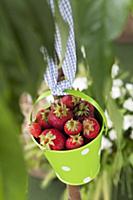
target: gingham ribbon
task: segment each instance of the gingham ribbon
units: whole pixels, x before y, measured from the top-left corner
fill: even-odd
[[[72,87],[72,84],[75,77],[76,69],[76,58],[75,41],[74,30],[72,14],[71,6],[69,0],[59,0],[59,8],[61,15],[66,22],[68,23],[69,27],[69,34],[66,47],[65,57],[62,64],[62,68],[64,75],[66,79],[58,82],[58,72],[57,63],[51,58],[47,55],[47,60],[48,66],[46,70],[46,74],[44,76],[46,82],[51,90],[53,95],[57,95],[57,96],[61,95],[65,95],[64,90]],[[57,53],[59,58],[61,57],[62,46],[61,43],[60,31],[58,25],[59,24],[56,24],[55,43],[55,49]],[[54,2],[53,0],[49,0],[50,4],[53,13],[54,15]]]

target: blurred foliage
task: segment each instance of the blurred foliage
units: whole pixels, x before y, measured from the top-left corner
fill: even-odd
[[[2,115],[0,119],[0,129],[1,133],[0,146],[0,187],[1,185],[0,192],[0,199],[2,200],[7,199],[5,200],[18,199],[18,196],[20,200],[21,200],[25,199],[25,195],[24,191],[26,191],[26,185],[27,187],[26,178],[26,174],[25,167],[22,155],[22,151],[20,150],[20,146],[18,142],[18,137],[17,132],[18,134],[18,129],[14,119],[10,112],[10,111],[6,106],[5,101],[4,103],[1,99],[0,102],[0,112]]]
[[[53,55],[54,47],[54,21],[49,7],[46,0],[38,2],[33,0],[31,1],[15,1],[15,0],[11,2],[7,0],[2,0],[0,7],[0,21],[1,25],[0,34],[0,50],[1,54],[0,59],[1,72],[1,76],[4,76],[5,81],[6,85],[3,83],[1,90],[4,94],[5,87],[9,86],[8,91],[9,92],[13,93],[13,86],[17,87],[14,92],[15,92],[14,96],[20,94],[23,88],[31,93],[35,95],[37,89],[43,77],[43,73],[46,65],[45,64],[39,50],[42,45],[43,45],[47,48],[50,55]],[[9,98],[10,94],[5,94],[5,98]],[[45,15],[42,19],[42,13],[45,13]],[[49,21],[49,26],[47,25]]]
[[[7,0],[1,0],[0,5],[0,78],[0,110],[1,114],[0,119],[0,130],[1,134],[0,147],[0,187],[1,185],[0,194],[1,200],[8,200],[12,199],[16,200],[20,199],[25,200],[27,187],[26,180],[26,172],[22,152],[18,138],[18,133],[21,131],[17,128],[20,126],[21,119],[18,102],[20,94],[24,91],[29,91],[34,97],[42,79],[46,64],[44,62],[40,52],[40,48],[42,45],[46,47],[50,56],[53,56],[54,50],[54,20],[50,9],[46,0],[41,1],[30,1],[15,0],[11,1]]]
[[[49,187],[46,187],[46,188],[42,190],[40,187],[41,181],[41,179],[38,179],[30,176],[29,179],[29,184],[28,189],[29,193],[28,194],[28,200],[50,200],[48,199],[53,200],[60,200],[61,196],[62,196],[65,189],[65,184],[64,184],[56,179],[49,183]]]
[[[128,71],[130,75],[132,80],[131,80],[133,83],[133,76],[132,78],[133,70],[133,63],[132,58],[133,44],[131,43],[124,44],[116,43],[114,44],[115,48],[114,49],[116,57],[119,61],[119,63],[121,67],[124,71]],[[127,76],[126,81],[130,80],[129,79],[129,76]]]
[[[132,123],[128,121],[130,127],[125,128],[124,122],[126,116],[131,115],[132,117],[132,110],[130,107],[126,108],[124,106],[124,102],[133,97],[131,91],[126,89],[126,77],[130,75],[123,72],[121,73],[122,69],[113,80],[113,88],[115,83],[121,83],[121,85],[115,85],[115,87],[119,88],[122,92],[119,97],[115,98],[110,98],[107,105],[108,112],[112,122],[109,126],[108,134],[106,137],[107,142],[102,142],[106,144],[102,151],[101,170],[97,178],[91,183],[82,188],[82,195],[85,196],[84,199],[94,200],[109,200],[116,199],[114,200],[124,199],[129,200],[133,198],[133,193],[132,189],[133,185],[133,176],[132,153],[133,146],[132,137]],[[128,79],[128,83],[130,83],[130,79]],[[113,136],[111,135],[113,131]]]
[[[6,200],[11,199],[16,200],[20,199],[24,200],[26,191],[26,175],[23,157],[18,137],[19,130],[21,119],[18,103],[19,97],[22,92],[27,91],[35,97],[38,88],[43,77],[46,65],[40,52],[40,47],[44,46],[47,50],[50,56],[54,56],[54,43],[55,19],[60,25],[63,51],[62,54],[63,57],[68,32],[68,28],[66,23],[62,21],[58,8],[54,19],[48,4],[46,0],[26,0],[1,0],[0,7],[0,92],[0,112],[2,113],[0,117],[0,130],[2,136],[0,142],[0,200]],[[129,13],[132,8],[131,0],[98,0],[85,0],[81,1],[71,1],[74,15],[78,60],[79,69],[84,64],[89,81],[90,75],[92,81],[91,88],[85,92],[90,93],[96,98],[103,108],[107,107],[107,103],[111,87],[111,67],[115,59],[115,52],[113,48],[113,41],[119,36],[122,31]],[[108,110],[115,127],[117,127],[120,140],[115,145],[117,150],[112,158],[113,166],[110,163],[110,155],[108,151],[103,156],[103,167],[97,181],[92,184],[92,190],[88,189],[88,185],[83,188],[86,192],[82,194],[91,196],[89,193],[97,188],[94,199],[100,199],[101,191],[105,200],[109,200],[108,194],[110,194],[109,182],[109,178],[116,177],[114,183],[119,183],[122,169],[125,175],[127,167],[131,172],[129,165],[123,167],[123,154],[128,155],[124,152],[131,150],[130,142],[121,136],[122,132],[121,128],[122,124],[120,119],[119,104],[112,102],[108,105]],[[83,47],[85,55],[82,54],[81,47]],[[39,160],[43,156],[39,154],[37,158]],[[130,155],[129,159],[132,164],[132,156]],[[105,187],[101,187],[100,180]],[[48,177],[50,181],[54,176]],[[30,155],[25,155],[30,159]],[[128,183],[127,189],[130,190]],[[44,181],[43,185],[47,186]],[[40,164],[36,166],[41,167]],[[113,113],[117,113],[117,116]],[[107,169],[109,169],[109,174]]]
[[[117,132],[118,141],[117,139],[118,144],[117,144],[120,149],[120,147],[123,137],[122,139],[122,130],[123,122],[123,118],[122,114],[118,108],[117,103],[116,105],[116,101],[115,103],[112,98],[110,98],[108,99],[107,108],[110,115],[110,118],[113,120],[115,129]]]
[[[86,59],[89,64],[87,68],[91,73],[93,81],[93,94],[102,106],[104,106],[107,99],[108,93],[111,87],[111,81],[110,77],[111,67],[114,61],[113,46],[113,40],[117,38],[120,34],[124,26],[129,13],[130,8],[131,4],[131,0],[122,0],[118,1],[114,0],[109,1],[99,0],[100,1],[95,0],[91,1],[85,0],[82,4],[78,1],[72,1],[73,5],[74,14],[76,27],[78,50],[79,52],[82,45],[86,46],[85,47],[86,53]]]

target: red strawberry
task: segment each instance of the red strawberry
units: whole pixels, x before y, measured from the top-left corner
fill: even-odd
[[[77,135],[72,135],[74,136],[71,135],[66,141],[66,149],[75,149],[80,147],[84,144],[84,140],[82,136],[79,134]]]
[[[65,133],[69,135],[74,135],[79,134],[82,130],[82,125],[79,121],[71,119],[72,120],[69,120],[65,123],[64,128]]]
[[[66,95],[61,98],[61,103],[65,104],[68,108],[73,109],[76,104],[80,101],[80,98],[78,97],[73,96],[69,95]]]
[[[36,118],[36,122],[38,122],[39,123],[41,127],[47,129],[45,128],[50,128],[50,124],[48,122],[48,115],[50,111],[49,109],[44,109],[40,110],[37,114]]]
[[[67,106],[61,103],[62,104],[57,103],[59,104],[54,104],[54,107],[52,104],[52,108],[48,116],[48,123],[52,126],[60,130],[63,130],[65,122],[72,118],[73,118],[73,114],[71,110],[70,109],[66,107]]]
[[[95,118],[90,117],[88,118],[83,121],[83,133],[84,137],[89,138],[87,139],[92,139],[96,137],[98,134],[100,130],[100,126],[98,122]]]
[[[95,110],[94,106],[90,103],[86,101],[86,105],[88,105],[90,113],[90,116],[93,117],[94,117],[94,110]]]
[[[93,117],[94,115],[94,106],[88,102],[87,101],[83,101],[83,100],[79,103],[80,104],[76,106],[74,110],[75,115],[76,119],[80,119],[78,120],[82,121],[86,118],[90,116]]]
[[[41,127],[38,123],[34,122],[29,126],[29,132],[36,138],[38,138],[41,133],[42,129],[41,131]]]
[[[40,136],[40,144],[48,149],[57,150],[59,150],[64,149],[65,143],[65,138],[61,132],[56,129],[48,129],[44,130]]]

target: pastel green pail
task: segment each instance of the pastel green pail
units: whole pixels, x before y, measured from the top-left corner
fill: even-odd
[[[55,151],[53,150],[45,150],[33,139],[37,144],[44,152],[45,155],[55,172],[58,178],[63,182],[67,184],[74,185],[81,185],[89,182],[95,178],[99,171],[100,167],[100,151],[102,134],[107,131],[106,130],[106,119],[103,111],[99,105],[98,106],[97,102],[90,97],[79,91],[71,90],[66,90],[66,93],[79,97],[89,102],[93,105],[94,105],[98,112],[101,118],[101,130],[99,134],[94,140],[80,148],[72,150]],[[39,98],[43,98],[50,94],[49,92],[41,95],[43,96],[41,97]]]

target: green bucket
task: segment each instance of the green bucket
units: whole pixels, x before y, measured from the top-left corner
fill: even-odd
[[[98,111],[101,123],[101,129],[99,135],[93,140],[89,143],[77,149],[71,150],[53,151],[55,150],[46,150],[39,144],[38,144],[36,140],[32,137],[34,141],[40,148],[44,153],[45,156],[51,165],[55,172],[58,178],[63,182],[70,185],[81,185],[89,182],[95,178],[99,171],[100,167],[100,150],[101,144],[102,134],[105,133],[107,128],[106,123],[106,119],[103,111],[99,105],[98,106],[97,102],[90,97],[79,91],[71,90],[65,90],[66,93],[74,96],[79,97],[91,103],[97,110]],[[37,102],[41,99],[51,94],[50,93],[49,91],[41,95],[37,101]]]

